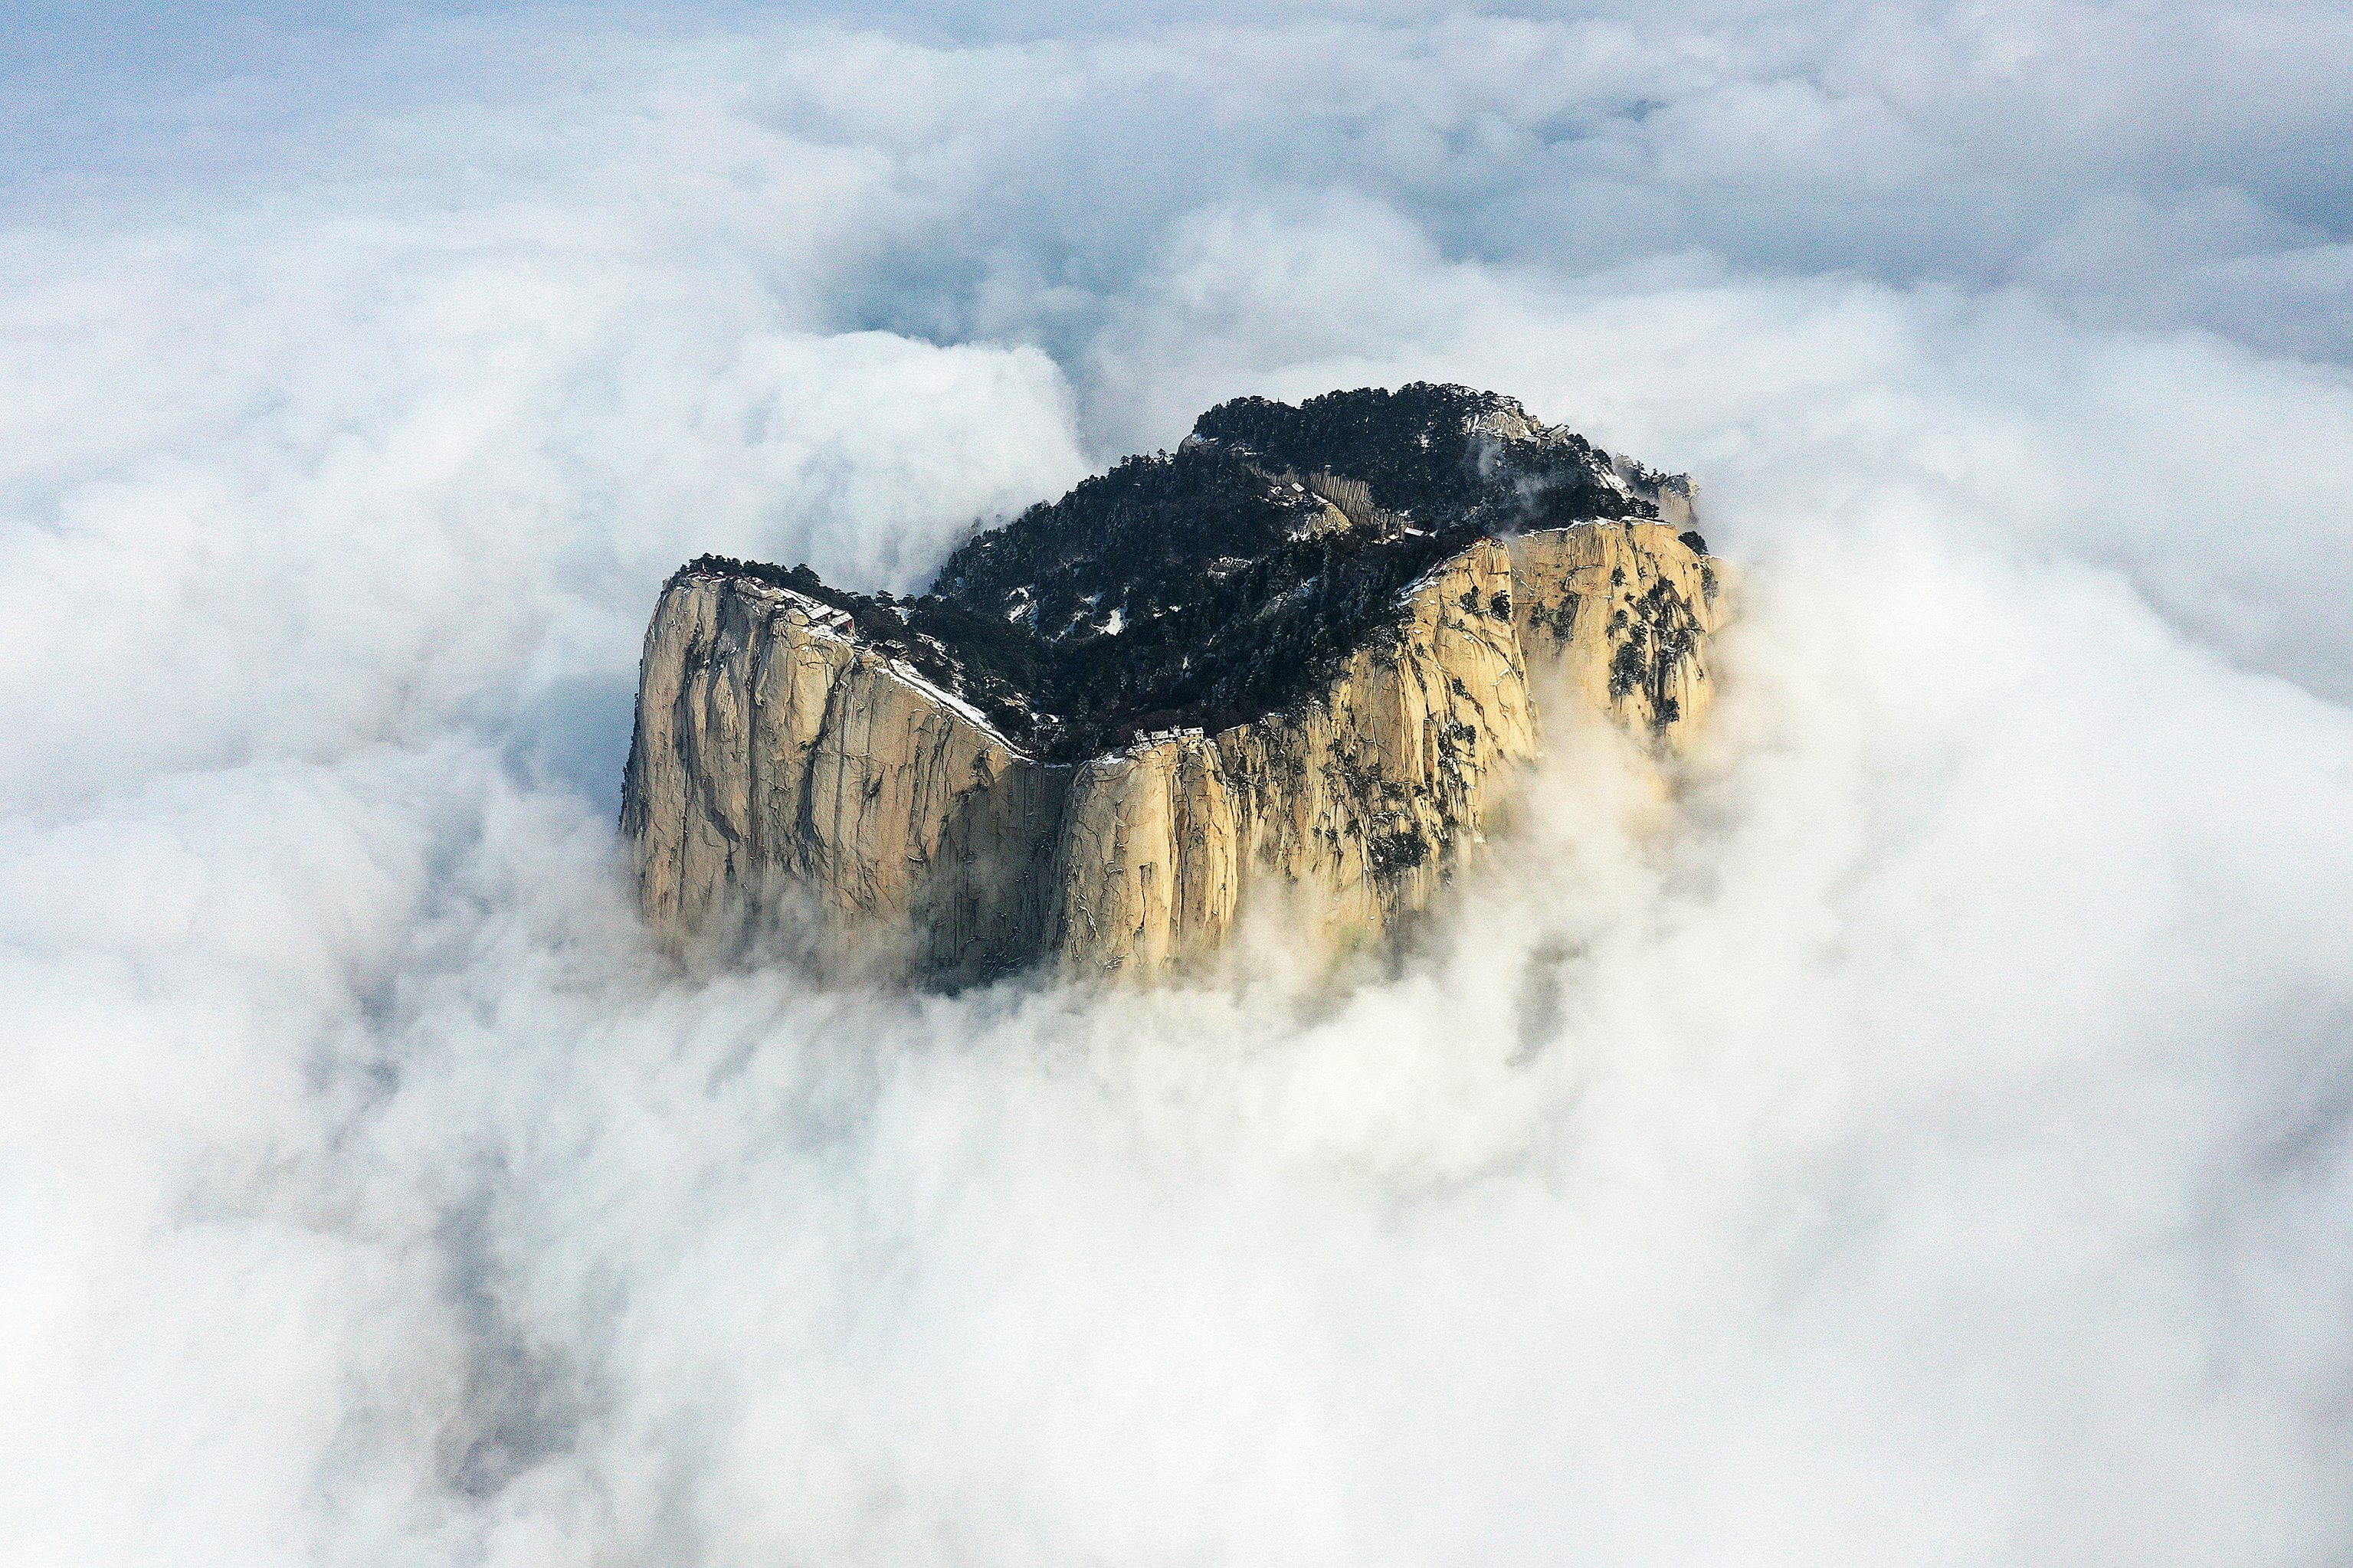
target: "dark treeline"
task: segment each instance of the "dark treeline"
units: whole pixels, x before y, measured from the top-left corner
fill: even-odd
[[[1657,515],[1653,503],[1609,481],[1609,457],[1565,431],[1521,440],[1495,436],[1498,412],[1515,424],[1516,405],[1467,388],[1415,384],[1396,391],[1337,392],[1293,405],[1240,398],[1205,413],[1180,451],[1132,458],[956,550],[926,594],[910,600],[831,589],[812,572],[706,555],[681,570],[768,582],[843,610],[861,638],[974,702],[1010,738],[1048,760],[1076,761],[1124,744],[1140,731],[1187,725],[1215,731],[1298,703],[1328,682],[1336,664],[1393,625],[1398,592],[1437,561],[1481,536],[1595,519]],[[1351,500],[1352,521],[1339,522],[1316,489]]]

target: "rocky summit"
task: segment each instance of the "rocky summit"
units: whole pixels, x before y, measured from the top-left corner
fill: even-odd
[[[1651,767],[1663,764],[1704,717],[1713,689],[1709,640],[1723,618],[1721,571],[1695,531],[1690,481],[1607,452],[1494,393],[1421,384],[1327,394],[1296,405],[1241,397],[1204,413],[1176,452],[1134,458],[964,544],[920,597],[842,591],[808,571],[704,555],[665,584],[646,641],[622,815],[648,918],[680,945],[785,932],[830,961],[956,984],[1041,963],[1073,972],[1142,977],[1210,961],[1249,910],[1293,924],[1302,943],[1334,953],[1382,939],[1430,901],[1501,814],[1546,726],[1607,718]]]

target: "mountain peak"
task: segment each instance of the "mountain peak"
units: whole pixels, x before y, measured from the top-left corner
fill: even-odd
[[[1427,897],[1514,764],[1535,752],[1533,668],[1548,664],[1649,746],[1667,743],[1704,702],[1718,577],[1690,522],[1691,487],[1534,418],[1516,399],[1460,386],[1421,383],[1284,402],[1240,397],[1205,412],[1177,451],[1130,458],[955,551],[927,592],[912,599],[839,590],[808,571],[702,556],[671,577],[650,630],[625,807],[651,911],[684,929],[726,900],[764,899],[779,876],[849,910],[923,919],[934,967],[976,974],[1042,950],[1166,962],[1229,920],[1251,857],[1347,904],[1349,928],[1374,931]],[[1140,824],[1204,844],[1132,863]]]
[[[1133,457],[957,549],[924,594],[909,602],[829,589],[811,574],[704,558],[693,567],[762,575],[836,606],[897,647],[924,676],[984,712],[1016,745],[1048,761],[1080,761],[1151,728],[1227,728],[1293,703],[1321,686],[1336,662],[1389,618],[1397,594],[1434,563],[1478,539],[1602,520],[1661,520],[1689,525],[1689,482],[1611,458],[1578,435],[1535,420],[1514,398],[1461,386],[1417,383],[1399,388],[1337,391],[1294,405],[1237,397],[1203,413],[1177,452]]]

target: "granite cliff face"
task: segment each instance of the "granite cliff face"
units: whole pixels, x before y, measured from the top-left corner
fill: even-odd
[[[1513,781],[1564,708],[1608,716],[1650,757],[1664,760],[1704,717],[1713,689],[1709,641],[1723,611],[1719,570],[1691,530],[1691,487],[1599,450],[1493,394],[1421,385],[1327,395],[1295,407],[1247,398],[1207,413],[1177,454],[1134,459],[960,549],[920,599],[843,594],[807,573],[704,557],[666,584],[648,635],[623,813],[649,919],[680,942],[788,929],[829,958],[955,984],[1041,963],[1083,973],[1145,976],[1208,961],[1247,910],[1266,902],[1330,952],[1377,940],[1425,907],[1508,805]]]

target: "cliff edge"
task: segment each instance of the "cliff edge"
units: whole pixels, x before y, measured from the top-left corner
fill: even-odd
[[[1329,395],[1295,406],[1246,398],[1209,410],[1176,453],[1132,459],[960,548],[921,597],[842,593],[808,573],[704,556],[666,584],[647,637],[622,816],[648,919],[678,943],[788,929],[830,957],[956,984],[1039,963],[1142,977],[1207,961],[1261,900],[1334,952],[1379,939],[1429,903],[1507,803],[1512,782],[1564,707],[1607,717],[1660,762],[1704,719],[1714,688],[1709,642],[1722,614],[1720,571],[1694,531],[1690,483],[1603,452],[1495,394],[1419,384]]]

